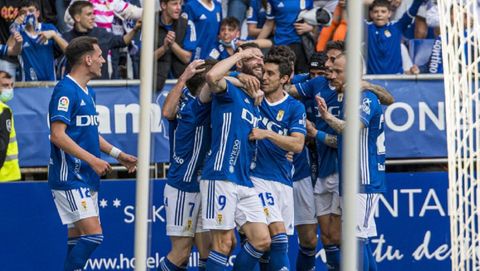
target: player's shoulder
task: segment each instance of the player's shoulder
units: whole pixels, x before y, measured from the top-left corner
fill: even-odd
[[[53,30],[58,32],[58,30],[55,26],[55,25],[48,23],[42,23],[41,26],[42,31],[44,31]]]
[[[366,90],[362,92],[361,100],[362,104],[362,106],[368,106],[369,108],[373,108],[380,107],[380,102],[377,96],[370,90]]]
[[[70,78],[66,77],[65,78],[59,81],[54,88],[53,92],[55,93],[53,94],[60,93],[70,94],[72,95],[75,93],[76,89],[77,86],[75,84]]]

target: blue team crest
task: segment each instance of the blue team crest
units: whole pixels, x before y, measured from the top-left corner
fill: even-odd
[[[390,38],[392,35],[390,31],[389,30],[385,30],[384,33],[384,35],[388,38]]]
[[[282,120],[284,116],[284,110],[279,110],[277,114],[276,119],[278,121],[282,121]]]

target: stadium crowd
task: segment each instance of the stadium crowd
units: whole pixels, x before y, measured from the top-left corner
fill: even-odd
[[[344,40],[347,30],[345,0],[299,0],[303,13],[315,7],[323,7],[331,15],[319,14],[325,22],[320,25],[315,25],[291,11],[289,5],[282,7],[284,1],[242,0],[163,1],[157,0],[158,11],[156,57],[158,61],[157,78],[157,90],[161,90],[166,78],[178,78],[188,63],[195,59],[222,59],[231,54],[237,46],[247,40],[256,40],[262,49],[276,45],[288,45],[297,54],[295,73],[307,72],[308,60],[313,52],[323,51],[328,40]],[[8,71],[17,81],[52,81],[62,79],[68,70],[63,50],[72,38],[83,35],[98,37],[108,63],[103,69],[102,79],[139,79],[139,54],[141,46],[140,19],[142,11],[140,0],[91,0],[89,5],[84,3],[74,4],[85,1],[44,0],[18,1],[0,0],[0,69]],[[439,30],[438,9],[432,0],[391,0],[379,1],[365,0],[366,13],[365,42],[363,48],[365,63],[365,72],[369,74],[395,74],[442,73]]]
[[[157,91],[162,91],[166,78],[178,78],[162,108],[162,115],[170,121],[170,166],[164,195],[166,212],[167,234],[171,239],[173,249],[161,262],[160,270],[185,270],[192,245],[200,251],[200,270],[225,270],[228,258],[237,244],[234,229],[239,228],[241,248],[235,260],[234,270],[289,270],[315,270],[318,224],[329,270],[340,270],[341,210],[340,189],[342,152],[342,132],[345,127],[343,105],[346,57],[344,40],[347,32],[345,1],[232,0],[221,3],[214,0],[160,0],[158,5],[157,42],[154,54],[157,61]],[[108,163],[100,159],[100,152],[110,154],[131,172],[135,170],[136,158],[121,151],[98,135],[94,90],[86,85],[92,79],[117,79],[125,76],[119,68],[126,53],[131,58],[133,78],[138,77],[141,18],[141,4],[117,0],[71,1],[63,14],[52,15],[46,12],[65,2],[17,1],[0,0],[9,4],[2,7],[0,30],[2,40],[0,68],[21,81],[59,81],[50,100],[49,115],[52,147],[49,166],[49,183],[62,223],[69,226],[65,270],[81,270],[91,254],[103,240],[97,201],[99,178],[111,169]],[[383,105],[393,104],[393,97],[382,87],[362,81],[361,114],[360,191],[356,200],[359,206],[356,233],[361,250],[359,270],[377,270],[369,244],[369,238],[377,235],[373,210],[385,188],[385,158]],[[418,73],[425,69],[407,62],[410,57],[403,46],[407,37],[428,37],[429,23],[414,24],[421,8],[431,11],[433,4],[422,0],[412,0],[403,11],[401,1],[376,0],[367,2],[369,19],[365,24],[364,69],[367,74],[387,74]],[[288,237],[296,229],[299,234],[299,249],[296,263],[290,263],[288,257]],[[226,5],[229,16],[223,16],[222,4]],[[242,22],[246,19],[246,33],[242,33]]]

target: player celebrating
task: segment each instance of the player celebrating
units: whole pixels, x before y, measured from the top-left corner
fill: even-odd
[[[48,181],[55,203],[63,224],[68,226],[68,250],[65,265],[65,270],[82,270],[90,255],[103,240],[102,230],[99,220],[98,201],[98,192],[100,181],[100,177],[111,171],[111,167],[108,163],[100,158],[100,151],[109,154],[115,158],[131,172],[135,172],[136,158],[121,151],[106,141],[98,132],[98,118],[95,106],[95,91],[86,85],[91,79],[98,78],[101,74],[101,66],[105,63],[96,39],[91,37],[81,37],[73,40],[66,49],[65,55],[72,68],[70,74],[56,85],[50,101],[49,110],[51,150]]]
[[[209,257],[207,261],[207,270],[225,270],[228,257],[235,246],[234,228],[238,225],[248,238],[237,256],[233,270],[252,270],[261,256],[270,246],[270,238],[265,216],[257,194],[250,179],[251,166],[254,166],[256,142],[248,139],[251,130],[256,127],[260,117],[258,108],[249,94],[225,80],[224,75],[236,64],[240,72],[256,76],[259,81],[263,74],[263,56],[257,45],[247,43],[240,46],[239,51],[232,56],[216,64],[207,75],[207,80],[210,90],[214,93],[212,103],[212,148],[207,157],[200,184],[200,189],[202,197],[202,218],[204,228],[211,231],[212,245]]]
[[[292,177],[292,163],[286,159],[287,152],[300,153],[303,149],[306,132],[305,126],[306,118],[305,110],[302,104],[284,92],[283,87],[289,80],[292,70],[289,61],[281,57],[270,57],[265,62],[262,86],[265,96],[260,108],[262,117],[259,128],[254,128],[250,136],[250,140],[258,140],[258,154],[255,167],[252,173],[252,181],[261,201],[269,226],[272,241],[270,249],[269,269],[274,270],[291,270],[288,256],[288,235],[293,234],[294,228],[293,202]]]
[[[356,235],[361,245],[360,250],[359,258],[363,263],[363,267],[359,265],[359,270],[377,270],[371,268],[376,265],[367,239],[376,235],[376,229],[373,212],[378,201],[380,193],[384,193],[386,189],[385,184],[385,150],[384,119],[383,110],[377,96],[371,90],[366,90],[362,92],[360,117],[361,121],[360,140],[360,189],[356,199],[358,208],[361,213],[357,214]],[[334,129],[339,135],[338,150],[340,167],[342,162],[342,152],[341,135],[345,127],[345,122],[331,114],[324,99],[316,96],[320,115],[330,127]],[[344,92],[345,77],[344,70],[346,60],[345,55],[342,54],[336,58],[331,75],[332,84],[340,94]],[[343,114],[343,105],[340,112],[341,117]]]
[[[171,238],[172,248],[161,264],[162,270],[182,270],[186,269],[192,245],[195,237],[195,242],[200,254],[199,267],[204,270],[208,255],[209,237],[208,232],[202,229],[200,213],[201,202],[198,178],[207,151],[210,147],[211,139],[210,121],[211,97],[199,95],[206,85],[205,74],[216,62],[210,61],[206,64],[203,60],[195,60],[186,69],[173,89],[169,93],[163,106],[163,116],[170,121],[169,129],[170,133],[170,165],[167,182],[164,192],[164,199],[166,211],[167,235]]]

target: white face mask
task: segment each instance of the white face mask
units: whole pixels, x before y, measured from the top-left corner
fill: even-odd
[[[0,101],[4,102],[8,102],[9,101],[13,98],[14,94],[13,92],[13,88],[4,88],[6,89],[2,89],[0,95]]]

